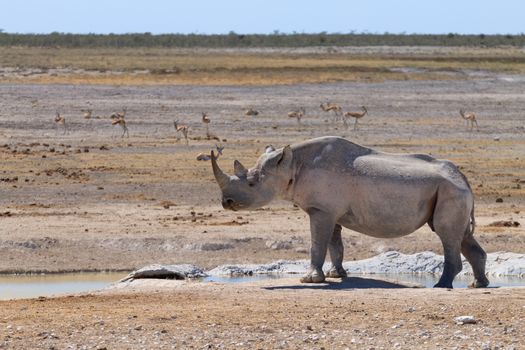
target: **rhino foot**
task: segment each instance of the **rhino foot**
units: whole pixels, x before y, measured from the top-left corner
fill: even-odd
[[[342,267],[337,267],[339,268],[333,267],[327,272],[326,277],[333,278],[343,278],[347,277],[347,273],[345,269]]]
[[[432,287],[437,288],[444,288],[453,289],[452,283],[445,283],[439,282]]]
[[[300,279],[301,284],[302,283],[321,283],[325,281],[325,276],[323,272],[321,271],[316,270],[312,270]]]
[[[469,288],[484,288],[488,286],[489,285],[489,281],[486,277],[481,280],[476,279],[467,287]]]

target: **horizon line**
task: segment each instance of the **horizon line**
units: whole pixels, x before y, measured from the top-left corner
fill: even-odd
[[[9,32],[0,28],[0,34],[15,35],[51,35],[55,34],[64,35],[149,35],[153,36],[174,35],[199,35],[204,36],[227,35],[312,35],[374,35],[381,36],[392,35],[405,36],[418,35],[427,36],[435,35],[439,36],[443,35],[474,36],[484,35],[485,36],[506,36],[510,35],[515,36],[525,36],[525,32],[513,33],[460,33],[456,32],[436,33],[419,33],[415,32],[411,33],[403,32],[385,32],[381,33],[364,31],[360,32],[355,31],[345,32],[328,32],[324,31],[318,32],[282,32],[278,30],[268,33],[247,33],[237,32],[232,30],[226,33],[208,33],[190,32],[186,33],[178,32],[166,32],[162,33],[142,32],[121,32],[117,33],[113,32],[62,32],[58,31],[46,32]]]

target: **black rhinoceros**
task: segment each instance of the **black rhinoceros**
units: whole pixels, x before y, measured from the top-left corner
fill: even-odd
[[[486,254],[473,236],[475,223],[473,194],[466,178],[453,163],[422,154],[392,154],[380,152],[351,142],[340,137],[320,137],[279,149],[270,148],[260,157],[253,168],[247,169],[238,161],[234,162],[235,175],[229,177],[219,168],[214,153],[211,154],[213,172],[222,192],[222,204],[224,208],[234,210],[251,210],[265,205],[275,198],[282,198],[292,202],[309,214],[311,231],[310,269],[301,281],[307,283],[318,283],[326,280],[322,268],[328,249],[332,263],[332,269],[328,272],[327,277],[343,277],[347,274],[342,265],[343,259],[342,226],[377,238],[392,238],[410,234],[426,223],[441,239],[444,249],[444,269],[441,277],[435,287],[452,288],[452,282],[462,267],[461,252],[472,266],[475,279],[471,287],[485,287],[490,283],[485,275]]]

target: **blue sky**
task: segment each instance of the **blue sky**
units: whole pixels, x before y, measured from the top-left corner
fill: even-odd
[[[233,31],[240,33],[270,33],[277,31],[288,33],[296,32],[313,33],[325,32],[332,33],[366,32],[375,33],[418,33],[439,34],[452,32],[466,34],[517,34],[525,32],[525,0],[373,0],[315,0],[187,0],[183,1],[151,0],[147,1],[125,0],[0,0],[0,29],[12,33],[49,33],[54,31],[73,33],[129,33],[133,32],[218,34]]]

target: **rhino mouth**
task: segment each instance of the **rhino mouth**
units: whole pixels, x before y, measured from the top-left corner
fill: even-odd
[[[222,200],[222,205],[224,209],[235,211],[242,209],[242,205],[229,198],[227,198]]]

